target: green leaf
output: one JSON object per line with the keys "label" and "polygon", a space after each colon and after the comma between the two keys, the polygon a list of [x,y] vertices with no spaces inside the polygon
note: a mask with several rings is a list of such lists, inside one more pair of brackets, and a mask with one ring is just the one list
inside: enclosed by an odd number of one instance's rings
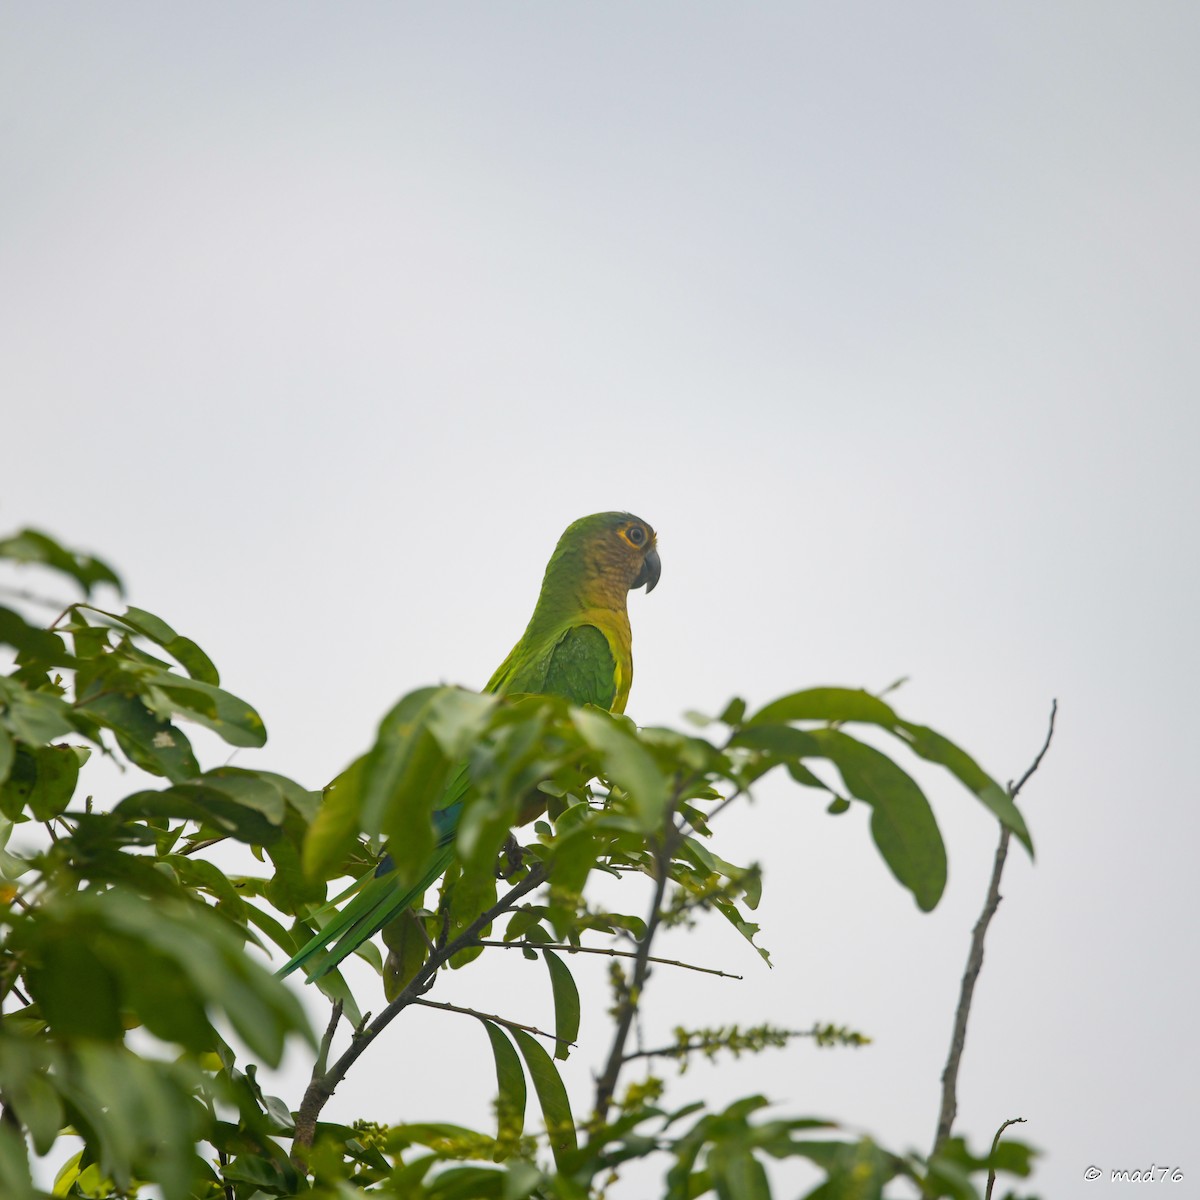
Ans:
{"label": "green leaf", "polygon": [[325,884],[321,881],[315,881],[304,872],[301,864],[299,847],[290,839],[284,835],[269,842],[265,848],[274,868],[274,873],[265,890],[265,895],[272,905],[282,912],[295,914],[312,904],[322,904],[325,899]]}
{"label": "green leaf", "polygon": [[765,1169],[747,1146],[736,1146],[728,1149],[715,1147],[708,1156],[708,1166],[719,1200],[771,1200],[771,1193]]}
{"label": "green leaf", "polygon": [[944,736],[926,726],[900,721],[898,727],[901,735],[916,754],[926,760],[945,766],[995,814],[998,818],[1024,845],[1031,858],[1034,853],[1030,834],[1023,817],[1008,792],[988,776],[968,754]]}
{"label": "green leaf", "polygon": [[74,793],[80,769],[80,757],[72,746],[53,746],[19,747],[10,776],[0,786],[0,811],[13,820],[19,820],[27,805],[35,821],[49,821],[67,807]]}
{"label": "green leaf", "polygon": [[243,1153],[221,1168],[221,1175],[225,1180],[250,1184],[262,1190],[254,1194],[261,1195],[263,1191],[280,1196],[291,1194],[293,1189],[289,1184],[284,1171],[279,1165],[267,1158],[251,1153]]}
{"label": "green leaf", "polygon": [[13,766],[16,755],[16,744],[12,737],[4,727],[0,725],[0,783],[8,778]]}
{"label": "green leaf", "polygon": [[386,715],[364,765],[362,804],[362,826],[373,835],[381,832],[393,839],[389,848],[401,878],[418,878],[435,845],[431,814],[442,798],[449,764],[426,724],[434,700],[441,689],[424,688],[407,695]]}
{"label": "green leaf", "polygon": [[28,624],[19,613],[0,605],[0,643],[12,646],[18,653],[20,662],[35,662],[42,666],[70,667],[75,665],[75,658],[68,651],[58,634]]}
{"label": "green leaf", "polygon": [[437,1200],[502,1200],[502,1191],[505,1175],[493,1168],[463,1166],[449,1168],[440,1173],[430,1187],[429,1195]]}
{"label": "green leaf", "polygon": [[359,829],[365,757],[359,757],[325,788],[323,801],[305,837],[302,860],[305,874],[314,879],[325,879],[332,876],[356,843]]}
{"label": "green leaf", "polygon": [[164,854],[160,861],[174,870],[184,886],[204,891],[218,900],[217,911],[223,912],[238,924],[246,924],[249,906],[232,880],[216,865],[201,857],[181,854]]}
{"label": "green leaf", "polygon": [[935,818],[924,794],[912,778],[883,753],[837,730],[813,730],[811,735],[820,742],[826,755],[837,767],[850,794],[872,806],[871,832],[883,858],[898,880],[911,891],[921,910],[929,911],[936,905],[944,889],[947,871],[945,849]]}
{"label": "green leaf", "polygon": [[538,1042],[530,1035],[522,1030],[514,1029],[512,1033],[527,1067],[541,1106],[548,1133],[550,1148],[559,1169],[564,1170],[567,1156],[578,1149],[577,1135],[566,1089],[552,1059]]}
{"label": "green leaf", "polygon": [[[833,1154],[822,1164],[828,1173],[826,1181],[807,1194],[806,1200],[880,1200],[883,1194],[883,1187],[896,1175],[891,1160],[871,1139],[865,1137],[854,1143],[843,1143],[837,1146]],[[804,1155],[804,1144],[801,1143],[796,1152]]]}
{"label": "green leaf", "polygon": [[605,777],[617,784],[630,796],[640,828],[646,832],[657,829],[662,819],[668,796],[667,782],[651,754],[638,740],[621,725],[620,719],[594,708],[571,709],[571,720],[586,743],[600,755]]}
{"label": "green leaf", "polygon": [[179,715],[209,728],[231,746],[258,748],[265,744],[267,736],[263,722],[257,711],[245,701],[220,688],[199,679],[186,678],[160,668],[149,668],[141,671],[141,677],[149,686],[146,696],[146,705],[164,719]]}
{"label": "green leaf", "polygon": [[775,700],[748,719],[747,724],[754,725],[807,720],[831,722],[857,721],[881,725],[890,729],[898,723],[897,715],[886,703],[864,690],[833,687],[821,687],[799,691]]}
{"label": "green leaf", "polygon": [[488,719],[499,700],[498,696],[479,693],[456,687],[438,689],[429,707],[427,726],[448,761],[457,761],[465,756],[470,746],[487,724]]}
{"label": "green leaf", "polygon": [[58,1093],[43,1072],[29,1071],[18,1081],[13,1081],[10,1068],[5,1092],[20,1121],[28,1128],[35,1152],[42,1157],[50,1150],[66,1123],[63,1105]]}
{"label": "green leaf", "polygon": [[740,729],[730,741],[733,746],[766,750],[785,762],[805,757],[817,756],[821,754],[819,743],[809,733],[786,724],[753,724]]}
{"label": "green leaf", "polygon": [[396,999],[423,967],[429,955],[430,943],[422,919],[412,908],[408,908],[383,926],[380,932],[381,938],[388,950],[383,969],[383,978],[385,997],[390,1002]]}
{"label": "green leaf", "polygon": [[251,845],[266,845],[281,837],[281,830],[259,811],[244,804],[223,790],[201,783],[180,783],[160,791],[143,790],[126,797],[116,806],[115,813],[126,819],[140,819],[163,817],[190,820]]}
{"label": "green leaf", "polygon": [[[902,740],[918,756],[948,768],[1022,843],[1033,857],[1032,841],[1023,817],[1007,792],[986,774],[965,751],[931,728],[901,720],[892,708],[880,699],[862,690],[826,687],[797,692],[770,703],[751,718],[749,724],[752,728],[781,721],[818,720],[833,723],[855,721],[877,725]],[[758,745],[770,750],[769,737],[759,742],[738,740],[752,731],[746,729],[739,731],[735,744]],[[811,783],[798,775],[799,764],[788,763],[799,783]]]}
{"label": "green leaf", "polygon": [[0,720],[20,740],[31,746],[52,741],[58,737],[75,732],[70,707],[59,697],[43,692],[30,691],[9,679],[0,678]]}
{"label": "green leaf", "polygon": [[25,1142],[20,1132],[6,1123],[0,1125],[0,1194],[8,1200],[38,1200],[45,1194],[36,1190],[33,1185]]}
{"label": "green leaf", "polygon": [[91,610],[109,618],[117,625],[145,637],[160,646],[183,666],[191,678],[213,686],[219,685],[220,679],[215,665],[194,641],[180,635],[162,619],[142,609],[130,606],[122,615],[98,609]]}
{"label": "green leaf", "polygon": [[[495,904],[497,897],[497,881],[493,871],[467,871],[463,864],[455,863],[446,871],[442,894],[448,895],[448,902],[443,905],[447,916],[448,938],[452,940],[458,937],[483,913]],[[483,953],[483,947],[468,946],[450,958],[451,967],[457,968],[465,965]],[[479,936],[487,936],[490,927],[484,927]]]}
{"label": "green leaf", "polygon": [[180,783],[200,773],[199,766],[187,737],[174,725],[153,715],[137,696],[110,692],[98,694],[78,705],[79,710],[113,732],[121,748],[135,764],[153,774],[165,776],[173,782]]}
{"label": "green leaf", "polygon": [[282,826],[287,814],[287,803],[283,792],[276,781],[278,777],[248,769],[229,766],[224,766],[202,773],[195,782],[199,785],[218,791],[243,807],[259,812],[272,826]]}
{"label": "green leaf", "polygon": [[35,530],[27,529],[11,537],[0,540],[0,558],[7,558],[18,562],[40,564],[73,578],[88,595],[98,583],[108,583],[120,590],[122,585],[116,573],[100,559],[75,551],[70,551],[48,536]]}
{"label": "green leaf", "polygon": [[556,1059],[565,1060],[569,1057],[571,1046],[577,1041],[580,1023],[580,996],[571,972],[564,962],[554,952],[547,950],[542,953],[550,974],[555,1009]]}
{"label": "green leaf", "polygon": [[221,1014],[254,1053],[274,1066],[279,1062],[285,1037],[294,1031],[310,1036],[301,1005],[285,986],[246,953],[243,937],[228,921],[203,904],[158,896],[152,904],[129,890],[114,888],[104,892],[79,892],[40,906],[38,920],[15,927],[12,936],[13,945],[26,951],[31,962],[25,977],[47,1020],[58,1034],[113,1040],[124,1035],[123,1014],[132,1013],[151,1033],[197,1052],[212,1049],[217,1039],[208,1012]]}
{"label": "green leaf", "polygon": [[517,1054],[505,1033],[493,1022],[484,1019],[483,1023],[490,1042],[495,1062],[498,1089],[497,1112],[498,1125],[494,1160],[499,1161],[510,1156],[516,1149],[523,1131],[527,1093],[524,1072]]}
{"label": "green leaf", "polygon": [[103,961],[86,938],[68,936],[58,930],[41,930],[36,944],[37,960],[28,967],[25,974],[31,996],[40,1006],[47,1022],[58,1036],[115,1039],[123,1036],[118,979],[115,972]]}

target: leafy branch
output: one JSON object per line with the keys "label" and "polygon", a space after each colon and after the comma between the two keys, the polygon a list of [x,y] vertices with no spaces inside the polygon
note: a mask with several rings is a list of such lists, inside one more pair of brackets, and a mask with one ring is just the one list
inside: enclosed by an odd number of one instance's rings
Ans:
{"label": "leafy branch", "polygon": [[[8,1200],[37,1200],[28,1155],[48,1155],[68,1135],[84,1141],[55,1182],[56,1194],[175,1200],[361,1192],[442,1200],[487,1194],[569,1200],[597,1193],[623,1164],[662,1155],[665,1198],[770,1196],[765,1160],[804,1157],[823,1173],[822,1195],[879,1194],[891,1178],[908,1177],[926,1199],[967,1196],[965,1176],[996,1170],[1028,1175],[1031,1150],[999,1135],[982,1158],[947,1136],[932,1159],[896,1155],[813,1116],[772,1117],[763,1096],[670,1110],[663,1081],[653,1077],[616,1092],[628,1062],[751,1053],[807,1036],[818,1044],[862,1045],[863,1036],[830,1024],[799,1031],[763,1025],[678,1029],[671,1045],[631,1049],[654,967],[665,965],[726,979],[740,976],[652,952],[662,928],[717,912],[754,945],[762,872],[720,858],[713,820],[775,767],[833,813],[864,804],[877,857],[924,911],[936,906],[946,882],[946,848],[921,784],[891,757],[854,734],[863,724],[896,739],[919,759],[946,768],[1003,827],[1001,863],[1011,835],[1032,846],[1014,799],[1045,753],[1007,792],[943,735],[902,718],[881,696],[850,688],[805,688],[751,713],[735,698],[715,721],[723,736],[636,727],[627,719],[546,696],[494,697],[439,686],[408,693],[383,720],[373,748],[323,794],[253,765],[203,770],[184,730],[190,722],[251,751],[266,742],[264,723],[250,705],[220,688],[216,667],[198,645],[146,610],[70,603],[51,627],[18,611],[54,588],[5,592],[0,639],[15,668],[0,677],[0,1065],[0,1189]],[[384,928],[388,965],[372,942],[360,951],[384,972],[387,1007],[372,1019],[336,974],[320,983],[335,1004],[314,1052],[299,1110],[264,1092],[243,1053],[273,1068],[309,1029],[296,997],[247,946],[296,949],[296,935],[325,904],[327,881],[363,873],[386,841],[401,877],[414,877],[439,838],[429,813],[456,780],[469,796],[437,910]],[[327,1101],[397,1015],[412,1004],[459,1013],[483,1024],[496,1069],[497,1129],[494,1137],[417,1112],[413,1125],[318,1123]],[[440,969],[494,961],[487,948],[516,949],[545,966],[554,1003],[553,1033],[488,1010],[430,999]],[[572,970],[576,954],[607,956],[616,985],[613,1026],[583,1143],[557,1063],[578,1042],[582,1005]],[[118,579],[105,564],[30,531],[0,542],[0,559],[66,576],[88,596]],[[90,747],[135,773],[137,791],[96,799],[80,781]],[[649,877],[648,913],[596,907],[594,880]],[[229,874],[211,849],[236,843],[265,867],[259,874]],[[538,803],[536,838],[517,856],[509,832]],[[549,1138],[525,1136],[526,1093],[536,1094]],[[38,848],[4,849],[16,828]],[[490,937],[489,923],[504,918],[503,941]],[[350,1045],[335,1055],[345,1020]]]}
{"label": "leafy branch", "polygon": [[299,1164],[303,1163],[306,1150],[311,1147],[320,1113],[350,1069],[379,1035],[404,1009],[417,1002],[432,984],[437,971],[457,953],[477,944],[478,934],[502,914],[511,910],[518,900],[541,885],[545,878],[544,868],[538,865],[491,907],[474,920],[460,935],[431,953],[424,965],[398,996],[386,1006],[373,1021],[354,1032],[350,1047],[326,1070],[318,1060],[297,1112],[292,1154]]}

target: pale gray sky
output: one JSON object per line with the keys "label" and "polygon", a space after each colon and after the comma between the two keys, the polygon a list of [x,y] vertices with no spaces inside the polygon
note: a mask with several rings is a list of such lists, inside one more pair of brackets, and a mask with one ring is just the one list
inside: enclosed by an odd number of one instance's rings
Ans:
{"label": "pale gray sky", "polygon": [[[266,717],[272,742],[254,761],[319,786],[368,742],[380,713],[404,690],[440,679],[480,686],[522,630],[555,537],[576,515],[629,508],[659,528],[663,585],[631,602],[638,669],[629,712],[645,724],[822,682],[877,687],[909,674],[898,706],[962,742],[999,778],[1018,776],[1040,744],[1052,696],[1062,705],[1057,743],[1024,799],[1039,861],[1012,860],[973,1015],[961,1088],[960,1126],[982,1145],[1007,1116],[1045,1153],[1035,1183],[1045,1196],[1089,1195],[1083,1169],[1174,1164],[1196,1179],[1197,788],[1187,763],[1195,723],[1200,253],[1200,10],[1193,3],[851,4],[0,4],[0,527],[33,523],[114,560],[138,602],[196,638]],[[990,864],[995,830],[978,805],[926,772],[950,853],[950,885],[938,911],[923,917],[874,854],[861,812],[836,820],[777,780],[722,822],[723,854],[764,862],[763,924],[774,972],[722,928],[675,938],[678,953],[747,974],[746,984],[658,978],[645,1019],[650,1039],[679,1021],[846,1022],[877,1039],[859,1053],[794,1049],[685,1076],[674,1098],[768,1093],[784,1112],[847,1118],[896,1148],[928,1149],[958,978]],[[332,1118],[436,1116],[486,1124],[490,1068],[481,1034],[451,1015],[417,1012],[394,1028],[373,1065],[355,1070],[327,1112]],[[514,1017],[545,1021],[542,969],[504,961],[489,1002],[511,986]],[[593,1042],[567,1066],[581,1108],[601,1050]],[[438,990],[468,1001],[470,972]]]}

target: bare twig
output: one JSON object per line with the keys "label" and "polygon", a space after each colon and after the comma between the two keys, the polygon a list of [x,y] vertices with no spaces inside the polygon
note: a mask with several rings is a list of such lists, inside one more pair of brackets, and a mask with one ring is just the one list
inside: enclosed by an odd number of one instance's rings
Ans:
{"label": "bare twig", "polygon": [[[481,940],[476,944],[489,948],[526,949],[537,951],[559,951],[569,954],[592,954],[612,957],[637,958],[637,951],[624,951],[611,948],[578,946],[566,943],[542,943],[519,940],[508,942],[487,939]],[[743,976],[672,959],[650,956],[647,961],[658,964],[675,966],[684,969],[736,980],[743,980]]]}
{"label": "bare twig", "polygon": [[[1022,1117],[1006,1119],[995,1133],[989,1157],[994,1158],[1002,1135],[1009,1126],[1018,1123],[1025,1123],[1026,1119]],[[991,1200],[995,1182],[996,1174],[994,1166],[990,1166],[986,1186],[985,1200]]]}
{"label": "bare twig", "polygon": [[412,1003],[416,1005],[467,1015],[483,1021],[489,1021],[513,1029],[521,1030],[537,1036],[572,1046],[577,1044],[558,1038],[555,1034],[544,1031],[535,1026],[514,1021],[496,1014],[486,1013],[472,1008],[459,1006],[448,1002],[438,1002],[416,997]]}
{"label": "bare twig", "polygon": [[[983,909],[974,927],[954,1021],[950,1049],[942,1077],[941,1103],[933,1150],[935,1155],[949,1137],[957,1111],[957,1082],[965,1040],[967,1023],[975,985],[982,967],[986,932],[1001,900],[999,888],[1010,839],[1010,829],[1002,827],[993,865],[992,873]],[[1056,699],[1052,704],[1045,741],[1031,765],[1017,783],[1009,785],[1009,796],[1015,800],[1021,789],[1038,768],[1049,747],[1054,733],[1057,704]]]}
{"label": "bare twig", "polygon": [[350,1046],[330,1068],[322,1070],[318,1059],[296,1116],[292,1158],[302,1169],[315,1134],[316,1124],[322,1110],[352,1066],[379,1034],[407,1007],[415,1003],[432,984],[437,971],[458,951],[477,944],[479,932],[493,922],[497,916],[511,909],[515,902],[545,881],[545,870],[539,865],[452,941],[440,945],[399,995],[372,1021],[356,1029]]}

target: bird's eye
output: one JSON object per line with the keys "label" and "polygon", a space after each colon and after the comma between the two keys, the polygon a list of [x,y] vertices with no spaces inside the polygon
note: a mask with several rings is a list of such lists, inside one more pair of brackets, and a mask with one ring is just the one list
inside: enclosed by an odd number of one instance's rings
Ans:
{"label": "bird's eye", "polygon": [[646,541],[646,534],[643,528],[635,525],[630,527],[627,531],[626,535],[629,542],[635,546],[640,546]]}

